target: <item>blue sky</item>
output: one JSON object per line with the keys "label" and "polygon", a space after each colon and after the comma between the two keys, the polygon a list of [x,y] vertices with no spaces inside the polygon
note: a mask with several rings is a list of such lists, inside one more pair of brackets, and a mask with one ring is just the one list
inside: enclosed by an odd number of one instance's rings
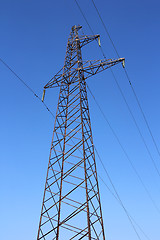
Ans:
{"label": "blue sky", "polygon": [[[0,223],[2,240],[28,240],[36,239],[47,167],[54,120],[41,104],[4,65],[0,62],[1,95],[1,114],[0,123],[1,140],[0,163],[0,179],[1,195],[0,202],[1,214]],[[0,25],[1,33],[0,42],[1,50],[0,57],[25,81],[41,96],[43,87],[58,71],[63,66],[68,36],[72,25],[79,24],[83,26],[83,31],[87,34],[92,34],[73,0],[46,1],[0,0]],[[159,63],[160,50],[159,46],[160,38],[160,4],[158,0],[148,1],[114,1],[94,0],[97,6],[120,55],[126,59],[126,67],[158,146],[160,149],[160,130],[159,126],[160,118],[159,104],[160,100]],[[160,218],[160,213],[156,211],[112,133],[91,96],[88,92],[94,142],[103,161],[125,206],[150,239],[159,240],[160,232],[159,224]],[[117,87],[110,71],[108,70],[86,81],[118,136],[155,202],[160,209],[160,180]],[[133,240],[137,238],[123,210],[99,179],[106,238],[110,240],[120,239],[127,240]],[[145,139],[156,164],[160,171],[160,158],[157,153],[154,146],[125,75],[121,66],[115,66],[113,70]],[[116,55],[92,4],[91,0],[77,0],[95,33],[101,35],[101,43],[107,58],[115,58]],[[96,43],[92,43],[84,48],[82,52],[84,59],[99,59],[103,58]],[[46,94],[46,102],[55,115],[58,98],[58,89],[49,89]],[[97,157],[98,173],[111,188],[110,183]],[[147,238],[136,228],[142,240]]]}

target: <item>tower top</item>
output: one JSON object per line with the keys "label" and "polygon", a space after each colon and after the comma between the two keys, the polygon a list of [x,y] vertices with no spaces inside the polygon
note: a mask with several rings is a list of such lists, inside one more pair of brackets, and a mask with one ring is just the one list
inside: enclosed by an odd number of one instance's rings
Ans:
{"label": "tower top", "polygon": [[80,25],[74,25],[73,27],[72,25],[72,30],[75,30],[76,28],[77,31],[81,29],[83,27]]}
{"label": "tower top", "polygon": [[121,62],[124,67],[124,63],[125,59],[123,58],[116,59],[112,59],[92,60],[84,61],[80,58],[76,58],[78,53],[80,54],[79,56],[81,56],[81,50],[83,46],[84,46],[90,43],[95,40],[99,40],[100,36],[99,34],[95,35],[80,35],[79,36],[78,31],[83,27],[79,25],[73,25],[71,29],[70,35],[68,39],[66,55],[65,59],[65,63],[64,65],[60,70],[44,87],[44,89],[51,88],[59,86],[60,88],[61,84],[69,84],[74,83],[78,81],[78,76],[79,72],[83,72],[84,80],[92,76]]}

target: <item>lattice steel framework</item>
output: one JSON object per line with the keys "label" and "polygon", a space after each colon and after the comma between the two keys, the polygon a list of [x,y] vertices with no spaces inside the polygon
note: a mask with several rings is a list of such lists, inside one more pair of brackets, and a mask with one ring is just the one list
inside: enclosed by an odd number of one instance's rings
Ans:
{"label": "lattice steel framework", "polygon": [[104,229],[100,199],[96,167],[93,141],[91,127],[85,79],[112,66],[124,61],[123,57],[117,60],[110,59],[91,61],[82,61],[81,48],[95,39],[99,38],[99,35],[89,36],[79,35],[78,32],[81,26],[73,26],[68,41],[64,67],[45,85],[44,89],[60,86],[60,90],[57,110],[50,153],[45,187],[42,207],[37,240],[69,240],[88,239],[101,240],[105,239]]}

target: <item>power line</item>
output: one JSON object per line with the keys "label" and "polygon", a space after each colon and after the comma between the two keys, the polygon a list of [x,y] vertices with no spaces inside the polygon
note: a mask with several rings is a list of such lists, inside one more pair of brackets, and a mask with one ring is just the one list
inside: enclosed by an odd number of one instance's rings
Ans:
{"label": "power line", "polygon": [[[112,180],[111,179],[110,174],[109,176],[108,172],[105,167],[95,146],[94,144],[94,148],[97,154],[99,159],[100,159],[100,163],[101,163],[104,169],[107,174],[107,176],[116,194],[116,196],[108,186],[101,176],[98,173],[98,176],[103,183],[107,188],[114,198],[118,201],[120,205],[123,209],[130,223],[138,238],[141,239],[133,223],[134,222],[143,234],[148,240],[150,240],[146,233],[142,230],[142,229],[136,222],[133,218],[128,212],[122,201],[119,196],[118,191],[117,191],[115,186],[114,185]],[[83,152],[79,149],[78,149],[81,154]],[[73,144],[75,144],[75,143],[72,139]]]}
{"label": "power line", "polygon": [[[159,209],[152,198],[151,195],[147,189],[147,188],[141,178],[133,164],[125,150],[120,141],[117,135],[111,126],[111,125],[104,114],[100,106],[96,100],[94,96],[88,86],[87,84],[87,86],[91,94],[99,108],[102,114],[110,128],[113,134],[116,138],[126,156],[130,163],[133,169],[137,176],[144,188],[148,196],[152,202],[157,211],[160,213],[160,211]],[[154,167],[156,171],[160,178],[160,174],[155,162],[150,152],[145,140],[143,136],[132,112],[122,91],[114,74],[112,70],[113,69],[110,69],[115,81],[118,88],[123,98],[129,112],[139,133],[142,140],[150,157]],[[75,0],[76,3],[81,13],[85,20],[93,35],[94,35],[94,32],[86,18],[80,6],[77,1],[78,0]],[[102,47],[100,48],[103,53],[103,55],[106,59],[106,57],[103,51]]]}
{"label": "power line", "polygon": [[149,156],[156,171],[159,177],[160,177],[160,173],[152,155],[146,142],[144,137],[143,136],[141,131],[135,118],[132,112],[126,99],[115,76],[111,68],[111,71],[117,86],[121,94],[124,101],[131,116],[136,127],[141,138],[146,149]]}
{"label": "power line", "polygon": [[94,33],[89,23],[82,10],[78,2],[76,1],[78,0],[74,0],[80,11],[88,26],[93,35],[94,35]]}
{"label": "power line", "polygon": [[[110,193],[116,200],[121,206],[122,207],[121,203],[114,193],[113,192],[108,186],[101,176],[99,174],[98,176],[99,178],[103,183],[106,187]],[[125,208],[128,213],[128,214],[132,220],[139,229],[143,234],[146,238],[146,239],[151,240],[148,236],[144,231],[142,228],[135,220],[127,210],[126,207]]]}
{"label": "power line", "polygon": [[102,160],[96,148],[95,147],[94,145],[95,150],[100,161],[103,167],[110,182],[112,186],[119,201],[127,216],[129,221],[137,236],[139,240],[141,239],[131,219],[128,213],[128,212],[124,206],[124,205],[114,185],[108,172],[104,165]]}
{"label": "power line", "polygon": [[[160,151],[154,137],[148,122],[141,105],[137,95],[134,88],[132,84],[128,73],[125,67],[124,70],[124,71],[127,78],[130,86],[132,90],[134,96],[137,102],[137,103],[142,115],[145,122],[148,130],[149,132],[155,147],[160,158]],[[119,54],[113,41],[111,37],[103,20],[95,4],[94,0],[91,0],[93,4],[94,8],[95,8],[98,15],[107,34],[117,55],[120,58]]]}
{"label": "power line", "polygon": [[126,69],[124,69],[125,72],[127,77],[132,90],[135,97],[138,105],[142,114],[147,127],[151,137],[156,149],[159,156],[160,158],[160,151],[158,147],[152,132],[147,120],[143,110],[141,106],[140,102],[134,89],[132,84],[131,83],[128,73]]}
{"label": "power line", "polygon": [[[110,69],[117,86],[127,107],[135,125],[137,129],[144,144],[148,154],[157,173],[160,178],[160,173],[156,164],[156,163],[153,158],[151,152],[150,152],[146,142],[141,132],[140,128],[139,128],[134,116],[131,110],[123,93],[122,89],[121,89],[115,76],[112,69]],[[78,0],[75,0],[76,3],[80,11],[86,22],[88,26],[92,32],[93,36],[94,34],[94,32],[86,18],[80,6],[77,1]],[[102,48],[102,46],[100,46],[100,49],[104,57],[105,59],[106,57]]]}
{"label": "power line", "polygon": [[[94,33],[90,25],[83,12],[80,6],[76,0],[75,1],[79,9],[87,24],[93,35],[94,35]],[[143,186],[145,190],[147,193],[147,194],[152,202],[157,211],[159,212],[159,209],[154,202],[150,194],[147,189],[143,183],[144,182],[141,182]],[[143,233],[148,240],[149,238],[144,232],[137,224],[134,220],[133,217],[132,219],[134,222],[139,228]],[[106,57],[103,50],[101,46],[100,45],[100,49],[104,57],[105,59]],[[131,164],[135,172],[136,169],[135,168],[133,165],[133,164]],[[139,173],[138,175],[138,177],[140,181],[141,177],[140,178]],[[119,92],[123,93],[122,90]],[[114,75],[115,81],[116,79]],[[126,100],[125,98],[125,102],[127,102]],[[128,103],[127,106],[129,107]],[[112,73],[113,75],[113,70]],[[118,83],[117,80],[116,82]],[[120,90],[120,85],[119,88]],[[157,172],[157,167],[156,170]],[[137,174],[138,172],[136,171]],[[159,171],[158,172],[159,174]]]}
{"label": "power line", "polygon": [[93,0],[91,0],[95,8],[100,19],[107,34],[111,42],[116,53],[118,57],[119,59],[120,57],[120,55],[119,55],[114,43],[106,27],[106,25],[105,25],[101,16]]}
{"label": "power line", "polygon": [[[146,238],[146,239],[151,240],[148,236],[140,226],[131,215],[128,211],[124,205],[124,203],[122,203],[122,200],[120,201],[108,186],[107,184],[99,174],[98,175],[99,179],[101,180],[110,193],[118,202],[123,209],[124,210],[125,208],[125,213],[128,213],[127,217],[129,216],[134,223],[136,225]],[[96,153],[98,153],[99,158],[100,156],[94,144],[94,147],[96,151]],[[100,161],[103,167],[104,167],[104,164],[102,164],[102,160]],[[114,185],[112,180],[111,181],[111,177],[110,176],[111,183],[112,181],[112,185]],[[82,150],[78,149],[80,153],[82,152],[80,151]],[[76,143],[72,140],[72,141],[74,144]],[[115,189],[116,189],[115,185],[114,188]],[[107,171],[106,168],[105,170]],[[116,191],[118,194],[117,190]]]}
{"label": "power line", "polygon": [[32,93],[33,93],[33,94],[44,106],[49,113],[55,118],[54,114],[52,112],[45,103],[46,102],[43,102],[39,96],[34,91],[23,79],[18,76],[18,75],[6,62],[0,58],[0,60],[3,64],[4,65],[11,71],[13,75],[15,75],[18,80]]}
{"label": "power line", "polygon": [[[120,205],[123,209],[127,215],[128,218],[130,223],[133,221],[134,223],[140,230],[146,238],[146,239],[150,240],[150,239],[147,235],[135,220],[129,213],[124,205],[124,202],[123,204],[122,199],[121,201],[119,196],[119,198],[117,197],[116,196],[108,186],[107,184],[99,174],[98,175],[99,179],[101,180],[111,194],[119,203]],[[96,148],[94,144],[94,146],[95,150],[99,158],[100,158],[100,162],[105,170],[105,172],[107,172],[108,173],[101,159],[97,149]],[[108,174],[107,173],[107,178],[109,175],[109,180],[112,185],[112,187],[114,186],[114,188],[112,189],[116,190],[117,195],[118,193],[115,186],[114,185],[112,180],[111,179],[110,175]],[[133,223],[131,224],[135,232],[135,226],[134,228]],[[80,153],[83,152],[79,149],[78,149]],[[88,88],[88,84],[87,87],[89,90],[90,92],[89,86]],[[75,144],[75,143],[72,139],[73,144]],[[137,230],[136,233],[137,235]]]}
{"label": "power line", "polygon": [[87,87],[90,93],[99,109],[103,117],[107,123],[107,124],[111,130],[112,133],[116,139],[121,148],[123,152],[130,164],[132,168],[139,180],[144,189],[148,196],[154,207],[158,212],[160,215],[160,210],[153,199],[149,191],[143,181],[137,170],[134,165],[127,153],[118,136],[113,128],[110,123],[103,111],[101,107],[97,101],[91,90],[87,84]]}
{"label": "power line", "polygon": [[[44,102],[42,102],[41,98],[37,95],[31,87],[21,78],[20,78],[16,72],[12,70],[10,66],[0,58],[0,61],[15,75],[24,85],[29,91],[33,93],[35,97],[39,99],[43,104],[48,112],[55,118],[54,114],[51,111]],[[117,198],[102,178],[102,177],[99,176],[99,177],[101,180],[103,182],[110,192],[114,197],[118,201],[125,211],[125,213],[128,213],[127,215],[130,220],[130,223],[132,218],[132,220],[138,227],[145,237],[149,240],[150,240],[148,236],[146,235],[142,229],[136,222],[130,214],[129,214],[127,210],[124,206],[124,205],[120,199],[121,198]],[[133,224],[134,223],[131,223],[133,228],[136,233],[138,238],[140,239],[140,238]],[[97,155],[100,157],[97,150],[96,148]],[[113,182],[111,181],[111,177],[109,178],[112,183],[113,186]],[[114,190],[116,189],[114,185]],[[101,162],[102,164],[102,159]],[[117,191],[116,192],[117,194]]]}
{"label": "power line", "polygon": [[[54,118],[55,118],[53,114],[44,102],[42,102],[41,98],[37,95],[33,89],[21,78],[20,78],[16,72],[12,70],[10,66],[0,58],[0,60],[12,73],[13,74],[18,78],[21,82],[29,91],[33,93],[36,98],[38,98],[45,107]],[[117,192],[115,187],[114,186],[112,181],[109,175],[107,173],[107,177],[108,176],[111,183],[115,191],[119,201],[120,201],[121,205],[123,208],[133,228],[139,240],[141,240],[141,239],[138,233],[137,232],[135,227],[131,219],[131,218],[128,213]],[[100,159],[100,157],[98,153],[97,148],[96,150],[97,154]],[[104,165],[101,159],[100,160],[104,168]],[[106,168],[105,171],[107,172]]]}
{"label": "power line", "polygon": [[[78,2],[76,1],[78,0],[74,0],[76,4],[79,9],[79,10],[81,13],[89,28],[92,34],[95,35],[93,30],[89,23],[82,10]],[[103,50],[101,46],[101,45],[98,44],[98,45],[101,51],[104,58],[106,58]],[[97,44],[98,42],[98,41],[96,38]]]}

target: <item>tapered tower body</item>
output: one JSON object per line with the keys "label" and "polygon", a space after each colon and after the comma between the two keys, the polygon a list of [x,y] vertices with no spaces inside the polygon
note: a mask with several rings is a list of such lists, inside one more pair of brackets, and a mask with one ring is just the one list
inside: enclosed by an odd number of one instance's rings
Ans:
{"label": "tapered tower body", "polygon": [[100,198],[95,158],[90,118],[86,87],[86,79],[91,76],[124,60],[125,59],[111,60],[82,61],[81,47],[100,37],[99,35],[91,36],[79,36],[78,32],[81,26],[73,26],[68,41],[64,67],[46,84],[45,89],[58,86],[60,90],[57,110],[50,153],[48,168],[41,213],[37,240],[71,240],[86,239],[105,240],[104,228]]}

